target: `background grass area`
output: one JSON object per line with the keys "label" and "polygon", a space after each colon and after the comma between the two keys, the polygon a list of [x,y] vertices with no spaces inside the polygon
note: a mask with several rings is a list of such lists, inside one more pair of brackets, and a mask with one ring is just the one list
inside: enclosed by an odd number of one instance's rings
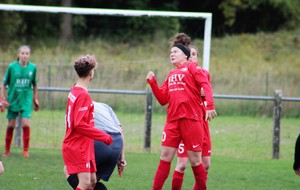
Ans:
{"label": "background grass area", "polygon": [[[300,123],[298,118],[282,118],[281,123],[280,160],[272,160],[272,133],[273,123],[272,118],[264,117],[259,117],[237,116],[233,117],[225,116],[221,116],[211,121],[210,126],[213,145],[212,165],[209,173],[208,190],[248,190],[280,190],[284,189],[295,190],[299,189],[300,182],[299,177],[294,174],[292,169],[294,150],[294,144],[300,128]],[[29,189],[60,189],[58,190],[70,189],[65,180],[62,172],[63,164],[60,148],[62,139],[64,134],[64,123],[63,118],[65,114],[61,111],[52,111],[52,112],[41,110],[41,112],[34,112],[32,123],[31,150],[30,148],[31,157],[27,159],[21,156],[22,148],[12,148],[12,156],[2,159],[6,169],[4,174],[0,178],[0,190]],[[143,149],[144,127],[144,115],[122,112],[117,112],[118,117],[123,125],[125,133],[125,145],[126,159],[128,163],[126,170],[121,178],[115,172],[108,183],[105,183],[109,189],[150,189],[159,159],[160,145],[160,139],[165,117],[164,114],[154,114],[152,124],[151,153],[145,153]],[[193,177],[191,169],[188,169],[184,183],[184,190],[192,189],[193,183]],[[0,119],[1,123],[0,130],[0,147],[4,147],[5,121],[4,114],[0,114]],[[171,173],[163,189],[170,189],[171,177]],[[174,168],[176,159],[171,166]]]}
{"label": "background grass area", "polygon": [[[268,117],[230,116],[219,116],[210,122],[210,130],[213,141],[213,151],[219,155],[243,159],[249,159],[253,158],[260,159],[267,159],[272,157],[273,119]],[[31,123],[31,139],[30,143],[32,148],[51,148],[60,149],[65,132],[64,119],[64,111],[52,111],[42,110],[38,112],[33,112]],[[126,152],[139,153],[144,153],[145,121],[145,117],[144,113],[138,113],[116,112],[124,130],[126,143],[125,148]],[[300,121],[296,118],[281,118],[280,145],[280,158],[285,159],[292,159],[293,153],[293,145],[300,128]],[[160,144],[161,134],[165,120],[165,114],[154,113],[152,117],[151,138],[151,153],[160,153]],[[0,147],[4,147],[4,136],[6,129],[7,122],[4,114],[0,114],[0,119],[1,123],[0,130],[0,143]],[[244,151],[249,149],[253,151]]]}
{"label": "background grass area", "polygon": [[[38,65],[39,87],[57,87],[70,88],[76,80],[76,75],[72,66],[75,59],[82,54],[92,54],[96,56],[99,64],[95,74],[95,78],[91,84],[90,88],[99,89],[143,90],[147,88],[145,77],[149,70],[155,71],[159,84],[163,81],[173,67],[169,61],[169,46],[168,39],[156,39],[136,44],[111,42],[109,39],[91,38],[62,45],[48,39],[41,41],[27,42],[32,48],[31,61]],[[234,35],[221,38],[212,38],[211,45],[210,70],[214,94],[236,95],[274,96],[275,89],[282,89],[284,97],[299,97],[300,88],[298,84],[300,80],[299,37],[299,31],[280,31],[275,33],[265,33]],[[216,107],[221,115],[233,115],[272,116],[273,102],[257,101],[240,101],[216,100]],[[108,103],[116,109],[128,109],[141,111],[144,107],[144,99],[118,96],[101,95],[101,101]],[[8,63],[16,59],[17,50],[20,42],[16,41],[0,47],[0,76],[3,76]],[[54,93],[40,92],[40,104],[44,107],[54,109],[64,109],[64,103],[66,95],[62,93]],[[289,102],[283,102],[283,116],[300,117],[299,103]],[[192,39],[193,44],[198,46],[202,55],[203,40],[199,39]],[[155,103],[156,108],[163,112],[164,108]],[[137,109],[136,105],[140,105],[141,109]]]}

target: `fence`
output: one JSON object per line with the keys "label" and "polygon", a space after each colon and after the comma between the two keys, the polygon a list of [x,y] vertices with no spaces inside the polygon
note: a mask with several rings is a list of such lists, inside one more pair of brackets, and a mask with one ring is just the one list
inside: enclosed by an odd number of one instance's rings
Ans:
{"label": "fence", "polygon": [[[272,101],[274,102],[273,115],[273,136],[272,159],[279,159],[280,147],[280,128],[281,112],[282,102],[285,101],[296,102],[300,102],[300,98],[296,97],[282,97],[282,90],[275,90],[275,96],[252,96],[230,95],[221,95],[215,94],[212,96],[216,99],[229,99],[252,100],[259,100]],[[153,95],[150,89],[138,91],[120,90],[98,89],[90,89],[89,92],[92,93],[97,93],[118,94],[137,95],[141,95],[145,96],[146,101],[145,114],[145,123],[144,144],[144,150],[150,153],[151,143],[151,129],[152,119],[153,99]],[[15,136],[15,140],[14,144],[18,147],[20,146],[21,127],[20,126],[20,117],[17,121],[17,126]],[[49,91],[64,92],[69,92],[69,88],[60,88],[40,87],[38,91],[46,91],[51,92]]]}

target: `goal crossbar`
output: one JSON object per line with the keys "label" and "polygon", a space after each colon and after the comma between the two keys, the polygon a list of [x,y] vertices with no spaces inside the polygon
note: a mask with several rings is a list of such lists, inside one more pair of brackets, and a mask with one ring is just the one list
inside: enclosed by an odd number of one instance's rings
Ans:
{"label": "goal crossbar", "polygon": [[152,17],[150,16],[163,17],[168,17],[191,18],[200,18],[205,20],[204,34],[203,57],[203,68],[209,70],[210,52],[211,37],[212,19],[212,13],[194,12],[187,12],[165,11],[156,11],[136,10],[114,9],[92,8],[65,7],[49,6],[22,5],[6,4],[0,4],[0,10],[7,11],[13,11],[34,12],[55,13],[89,15],[99,15],[122,16],[127,16],[138,17],[145,16]]}

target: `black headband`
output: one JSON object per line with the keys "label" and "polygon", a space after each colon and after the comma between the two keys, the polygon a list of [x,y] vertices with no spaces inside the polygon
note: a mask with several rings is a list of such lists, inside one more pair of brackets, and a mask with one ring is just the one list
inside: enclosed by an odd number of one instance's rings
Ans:
{"label": "black headband", "polygon": [[180,43],[176,43],[173,47],[176,47],[180,49],[180,51],[181,49],[183,53],[187,56],[187,61],[189,59],[190,55],[190,50],[184,46],[184,45]]}

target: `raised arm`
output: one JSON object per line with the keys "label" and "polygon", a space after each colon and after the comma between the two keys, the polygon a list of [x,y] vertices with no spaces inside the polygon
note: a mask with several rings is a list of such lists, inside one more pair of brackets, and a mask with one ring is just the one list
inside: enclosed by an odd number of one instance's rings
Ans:
{"label": "raised arm", "polygon": [[166,86],[167,88],[167,84],[166,80],[162,85],[163,86],[159,87],[155,78],[155,76],[153,72],[151,70],[147,75],[146,79],[149,84],[151,88],[153,93],[158,101],[162,106],[166,105],[168,102],[168,92]]}

